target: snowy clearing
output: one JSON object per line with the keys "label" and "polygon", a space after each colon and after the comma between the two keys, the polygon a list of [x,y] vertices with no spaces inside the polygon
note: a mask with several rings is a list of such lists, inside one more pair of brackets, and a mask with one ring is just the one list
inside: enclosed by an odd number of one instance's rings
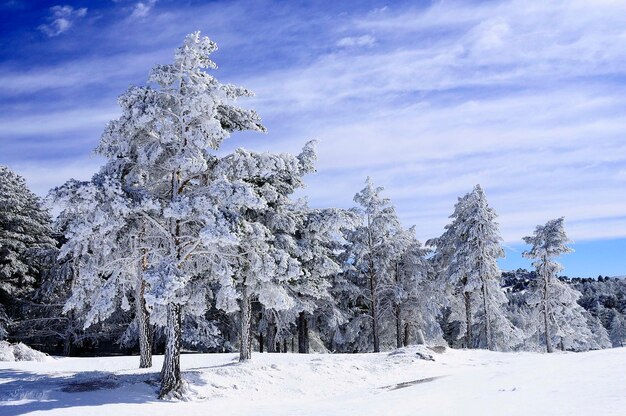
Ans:
{"label": "snowy clearing", "polygon": [[[0,363],[0,413],[4,416],[28,414],[81,415],[204,415],[208,413],[229,415],[412,415],[417,413],[431,415],[586,415],[590,414],[623,415],[626,408],[626,347],[582,353],[499,353],[480,350],[472,351],[446,349],[445,353],[436,353],[421,347],[410,347],[389,353],[348,355],[298,354],[254,354],[252,362],[238,363],[236,354],[189,354],[182,357],[184,378],[189,382],[190,402],[164,402],[156,399],[162,355],[155,357],[155,366],[149,370],[137,370],[138,357],[79,358],[60,358],[45,362],[22,362]],[[435,362],[419,358],[417,353],[434,356]]]}

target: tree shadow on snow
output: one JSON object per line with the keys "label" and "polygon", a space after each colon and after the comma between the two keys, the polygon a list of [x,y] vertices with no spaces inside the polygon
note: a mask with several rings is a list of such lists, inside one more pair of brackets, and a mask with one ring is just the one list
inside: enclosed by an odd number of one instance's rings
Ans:
{"label": "tree shadow on snow", "polygon": [[[110,404],[127,404],[164,403],[157,400],[159,372],[136,374],[119,374],[103,371],[95,371],[75,373],[56,373],[44,374],[18,370],[0,370],[0,407],[2,416],[15,416],[30,412],[76,407],[95,406]],[[193,372],[183,372],[183,377],[196,385],[203,383],[201,377]]]}

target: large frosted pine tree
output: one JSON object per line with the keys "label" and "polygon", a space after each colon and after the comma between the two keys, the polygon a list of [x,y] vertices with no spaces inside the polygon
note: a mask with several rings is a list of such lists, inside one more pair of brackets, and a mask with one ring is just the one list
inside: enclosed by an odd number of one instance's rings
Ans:
{"label": "large frosted pine tree", "polygon": [[[155,66],[149,77],[149,86],[131,88],[119,98],[122,117],[109,123],[96,151],[109,160],[101,172],[118,180],[125,192],[137,195],[143,206],[139,213],[145,220],[147,237],[151,243],[134,252],[149,259],[144,276],[146,284],[144,296],[153,321],[165,327],[166,343],[164,363],[162,368],[160,397],[179,396],[184,389],[180,371],[181,325],[185,314],[200,315],[206,310],[207,284],[205,276],[214,276],[223,259],[219,255],[224,247],[236,244],[231,223],[217,207],[220,203],[213,184],[209,183],[210,172],[218,158],[212,154],[232,132],[242,130],[265,131],[256,112],[238,107],[234,103],[238,98],[252,95],[246,89],[222,84],[205,70],[217,68],[208,56],[218,48],[214,43],[197,32],[187,36],[182,47],[177,50],[172,64]],[[227,187],[230,198],[237,198],[242,190],[240,186],[222,181],[218,189],[223,192]]]}

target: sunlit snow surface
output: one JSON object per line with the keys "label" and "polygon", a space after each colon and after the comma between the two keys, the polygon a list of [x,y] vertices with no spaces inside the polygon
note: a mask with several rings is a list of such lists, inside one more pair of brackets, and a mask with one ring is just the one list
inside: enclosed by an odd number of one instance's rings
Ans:
{"label": "sunlit snow surface", "polygon": [[[626,348],[613,349],[583,353],[556,353],[552,355],[532,353],[497,353],[485,351],[448,350],[439,354],[424,348],[413,347],[389,353],[343,355],[254,354],[251,363],[237,364],[236,354],[204,354],[182,355],[183,376],[189,383],[189,402],[165,402],[156,400],[157,380],[162,357],[155,357],[155,366],[149,370],[137,370],[138,357],[81,358],[59,358],[44,362],[0,362],[0,416],[31,414],[88,416],[92,415],[265,415],[533,415],[626,415]],[[435,361],[420,359],[416,353],[431,354]]]}

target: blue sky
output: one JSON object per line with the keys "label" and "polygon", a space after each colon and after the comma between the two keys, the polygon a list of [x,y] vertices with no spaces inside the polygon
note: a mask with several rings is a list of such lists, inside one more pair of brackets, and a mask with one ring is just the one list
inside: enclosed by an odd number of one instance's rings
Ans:
{"label": "blue sky", "polygon": [[420,240],[440,235],[457,198],[480,182],[497,212],[508,254],[501,267],[509,269],[529,264],[520,258],[521,238],[549,219],[564,216],[576,252],[563,259],[569,276],[626,275],[626,132],[626,3],[612,0],[576,1],[423,1],[247,2],[155,1],[14,1],[0,2],[0,161],[26,177],[30,186],[41,195],[70,178],[88,179],[102,162],[91,153],[106,122],[119,114],[115,99],[130,85],[144,83],[151,65],[168,62],[186,34],[198,29],[218,43],[220,49],[214,54],[220,81],[244,85],[258,94],[243,104],[258,110],[269,130],[267,135],[239,134],[226,143],[224,153],[240,146],[262,151],[296,151],[310,138],[320,139],[318,173],[309,178],[306,193],[312,206],[348,206],[368,175],[387,191],[406,226],[416,224]]}

